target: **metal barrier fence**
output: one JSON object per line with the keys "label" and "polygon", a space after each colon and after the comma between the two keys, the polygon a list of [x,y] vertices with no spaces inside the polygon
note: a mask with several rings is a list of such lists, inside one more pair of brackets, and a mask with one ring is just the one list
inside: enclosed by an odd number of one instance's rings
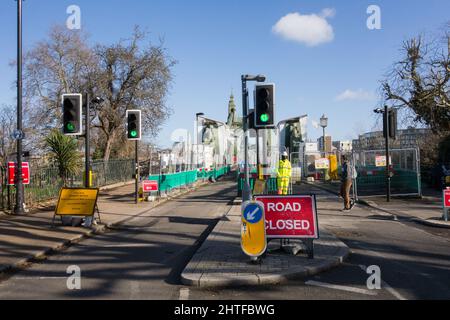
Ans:
{"label": "metal barrier fence", "polygon": [[[272,177],[267,180],[266,188],[266,192],[264,193],[268,194],[277,195],[278,193],[277,177]],[[238,177],[238,197],[241,197],[244,184],[244,179],[243,174],[239,174]],[[250,186],[251,190],[254,190],[254,186],[255,182],[258,178],[256,174],[252,173],[249,178]]]}
{"label": "metal barrier fence", "polygon": [[218,178],[227,174],[231,171],[231,166],[224,166],[218,168],[206,171],[199,171],[195,170],[175,173],[171,174],[153,175],[149,176],[149,180],[154,181],[158,181],[159,187],[159,192],[169,192],[174,189],[177,188],[189,186],[201,179],[204,180],[211,178],[218,179]]}
{"label": "metal barrier fence", "polygon": [[[353,152],[353,162],[358,173],[355,185],[355,192],[358,197],[363,196],[378,196],[386,194],[386,171],[385,150],[372,150],[368,151]],[[394,149],[390,151],[391,153],[391,163],[390,167],[391,177],[391,194],[400,196],[405,195],[422,196],[420,169],[420,155],[418,149]]]}
{"label": "metal barrier fence", "polygon": [[[38,203],[54,199],[58,197],[60,189],[63,185],[62,179],[59,177],[58,168],[53,166],[51,167],[30,167],[30,184],[24,186],[25,194],[25,202],[27,206],[32,206]],[[92,187],[101,187],[121,182],[125,182],[133,179],[134,169],[135,165],[134,160],[111,160],[106,162],[100,161],[94,161],[92,164]],[[1,194],[0,209],[4,209],[11,210],[15,202],[15,187],[7,185],[6,171],[2,167],[1,180]],[[80,187],[84,185],[84,173],[81,172],[75,176],[69,178],[67,182],[67,187]]]}

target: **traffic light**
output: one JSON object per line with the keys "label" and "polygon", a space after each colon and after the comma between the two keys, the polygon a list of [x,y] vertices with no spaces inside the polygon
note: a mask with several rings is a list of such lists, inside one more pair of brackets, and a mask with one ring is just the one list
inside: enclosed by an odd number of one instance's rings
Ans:
{"label": "traffic light", "polygon": [[126,111],[127,123],[127,139],[130,140],[141,140],[142,135],[141,132],[141,110],[128,110]]}
{"label": "traffic light", "polygon": [[66,135],[73,135],[73,136],[82,134],[82,94],[62,94],[63,124],[63,134]]}
{"label": "traffic light", "polygon": [[274,107],[275,103],[274,99],[275,85],[273,84],[257,84],[255,90],[255,101],[254,120],[254,124],[255,128],[263,128],[270,127],[274,126],[275,122],[274,115]]}
{"label": "traffic light", "polygon": [[395,109],[388,109],[387,122],[386,119],[386,114],[383,115],[383,134],[386,139],[387,132],[386,123],[388,126],[389,130],[388,134],[389,138],[391,138],[395,140],[397,135],[397,110]]}

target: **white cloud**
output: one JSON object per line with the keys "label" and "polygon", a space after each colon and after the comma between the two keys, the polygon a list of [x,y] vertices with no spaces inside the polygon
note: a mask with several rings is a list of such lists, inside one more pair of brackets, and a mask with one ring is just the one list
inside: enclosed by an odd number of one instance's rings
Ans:
{"label": "white cloud", "polygon": [[375,94],[371,92],[362,90],[361,89],[357,90],[353,90],[347,89],[336,97],[336,101],[371,101],[376,99]]}
{"label": "white cloud", "polygon": [[287,14],[278,21],[272,28],[272,32],[280,36],[285,39],[305,44],[311,47],[330,42],[334,39],[334,34],[333,27],[328,23],[327,18],[332,18],[335,14],[335,9],[326,8],[319,14],[303,15],[297,12]]}

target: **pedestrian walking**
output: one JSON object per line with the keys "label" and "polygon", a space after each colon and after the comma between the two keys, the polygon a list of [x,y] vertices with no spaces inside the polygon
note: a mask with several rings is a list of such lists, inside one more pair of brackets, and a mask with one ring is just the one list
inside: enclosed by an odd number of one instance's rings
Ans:
{"label": "pedestrian walking", "polygon": [[290,162],[288,158],[288,154],[285,150],[282,155],[282,159],[280,160],[278,165],[277,176],[278,194],[281,195],[287,195],[288,193],[290,180],[292,172],[292,167]]}
{"label": "pedestrian walking", "polygon": [[350,191],[353,183],[353,179],[356,178],[356,171],[352,163],[351,163],[346,155],[342,155],[342,166],[341,181],[341,185],[340,194],[344,200],[344,207],[343,212],[347,212],[351,210],[355,202],[350,198]]}

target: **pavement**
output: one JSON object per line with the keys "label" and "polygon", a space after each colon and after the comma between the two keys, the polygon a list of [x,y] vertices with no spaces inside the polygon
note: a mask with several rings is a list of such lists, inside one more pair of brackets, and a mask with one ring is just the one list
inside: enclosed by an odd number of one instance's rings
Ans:
{"label": "pavement", "polygon": [[[314,241],[314,259],[308,259],[305,250],[295,256],[279,249],[279,241],[274,241],[268,245],[269,252],[257,263],[251,263],[249,258],[242,252],[240,240],[241,216],[241,201],[236,200],[227,215],[219,222],[189,263],[181,275],[181,280],[184,285],[203,287],[217,287],[276,284],[286,282],[292,279],[297,279],[327,271],[342,264],[350,252],[347,246],[324,228],[320,228],[320,239]],[[295,240],[290,242],[294,244]]]}
{"label": "pavement", "polygon": [[[44,261],[34,263],[18,272],[11,273],[0,280],[0,299],[92,299],[175,300],[182,296],[179,275],[194,253],[219,220],[229,209],[229,204],[236,195],[236,185],[235,180],[222,179],[215,183],[204,185],[191,192],[187,192],[148,210],[141,208],[142,213],[132,216],[126,221],[109,228],[103,233],[88,237],[50,256]],[[67,285],[70,267],[78,267],[80,271],[80,290],[70,290]],[[121,198],[121,202],[132,202],[132,196]]]}
{"label": "pavement", "polygon": [[[396,219],[408,219],[429,226],[441,228],[450,228],[450,220],[446,222],[443,218],[443,210],[442,195],[437,196],[435,192],[429,192],[428,195],[421,198],[407,197],[392,197],[390,203],[386,202],[386,197],[379,196],[371,197],[359,197],[359,203],[366,205],[370,207],[392,215]],[[318,181],[314,182],[306,182],[309,184],[328,191],[339,196],[340,183],[336,181],[334,182],[325,182]]]}
{"label": "pavement", "polygon": [[45,259],[49,255],[64,249],[68,246],[83,239],[103,232],[107,229],[132,219],[177,196],[193,190],[191,189],[181,189],[174,192],[171,196],[152,202],[142,202],[136,205],[134,201],[134,184],[123,184],[102,189],[98,201],[101,220],[97,225],[90,228],[62,226],[59,219],[55,218],[55,225],[53,229],[51,224],[54,212],[54,205],[34,210],[30,214],[22,216],[16,216],[0,213],[0,274],[9,271],[20,269],[26,267],[31,263]]}

